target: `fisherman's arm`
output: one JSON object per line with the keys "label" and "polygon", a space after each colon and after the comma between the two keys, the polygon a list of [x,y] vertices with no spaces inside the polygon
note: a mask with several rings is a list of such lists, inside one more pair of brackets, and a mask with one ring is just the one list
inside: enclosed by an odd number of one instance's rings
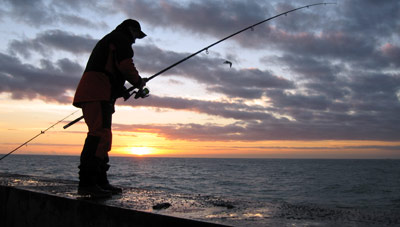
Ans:
{"label": "fisherman's arm", "polygon": [[136,68],[131,58],[130,58],[122,60],[119,64],[119,70],[126,80],[133,85],[138,88],[142,87],[144,82]]}

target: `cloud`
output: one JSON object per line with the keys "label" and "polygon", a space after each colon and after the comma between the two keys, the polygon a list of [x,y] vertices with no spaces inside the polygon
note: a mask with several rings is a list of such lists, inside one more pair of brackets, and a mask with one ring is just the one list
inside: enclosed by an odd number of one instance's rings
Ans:
{"label": "cloud", "polygon": [[[86,17],[81,15],[89,14],[86,11],[93,11],[102,12],[103,16],[107,15],[116,13],[112,8],[105,4],[104,5],[95,0],[80,1],[72,0],[61,0],[51,1],[37,0],[33,1],[25,0],[4,0],[5,5],[0,6],[0,12],[2,11],[11,18],[18,21],[34,27],[43,27],[49,25],[59,25],[63,26],[67,24],[70,25],[81,26],[91,28],[100,28],[105,26],[107,24],[98,19],[94,20],[88,15]],[[87,9],[84,14],[82,13],[83,9]]]}
{"label": "cloud", "polygon": [[144,132],[156,134],[161,137],[174,140],[207,141],[254,141],[277,140],[299,140],[303,141],[322,140],[374,140],[395,141],[399,140],[400,135],[391,133],[386,130],[378,129],[370,127],[360,127],[357,125],[334,125],[321,123],[317,124],[290,123],[284,124],[282,122],[276,123],[271,122],[266,123],[253,122],[246,124],[231,124],[227,125],[207,124],[198,124],[192,123],[188,124],[142,125],[130,125],[114,124],[112,129],[116,131],[139,132]]}
{"label": "cloud", "polygon": [[383,58],[382,61],[386,61],[389,66],[395,68],[396,68],[400,67],[400,46],[395,44],[387,43],[386,42],[381,48],[380,52]]}
{"label": "cloud", "polygon": [[37,1],[22,0],[20,1],[6,0],[5,2],[9,8],[9,14],[13,14],[13,18],[28,24],[33,25],[39,26],[45,24],[47,24],[54,21],[54,17],[51,14],[48,8],[44,2],[39,0]]}
{"label": "cloud", "polygon": [[56,101],[62,103],[71,103],[71,98],[64,93],[68,90],[74,90],[77,84],[78,72],[82,72],[82,69],[80,65],[67,59],[61,59],[54,63],[46,60],[41,60],[41,67],[36,67],[29,64],[24,64],[17,58],[6,54],[0,53],[0,93],[7,92],[12,94],[12,98],[17,99],[30,99],[39,98],[48,101]]}
{"label": "cloud", "polygon": [[[178,3],[175,1],[156,1],[150,4],[143,0],[137,0],[133,2],[117,1],[117,6],[129,17],[134,17],[155,27],[174,30],[179,27],[183,32],[188,32],[203,36],[212,36],[220,39],[237,31],[263,20],[281,13],[302,6],[296,5],[268,3],[257,1],[230,1],[229,3],[209,0],[198,2],[190,2],[186,4]],[[317,6],[310,9],[305,9],[291,13],[288,16],[269,21],[254,28],[254,32],[247,31],[231,39],[236,40],[242,47],[262,49],[267,49],[276,44],[273,42],[279,41],[283,34],[294,33],[292,34],[312,32],[332,21],[325,16],[330,6]]]}
{"label": "cloud", "polygon": [[[238,97],[243,98],[261,98],[267,89],[271,88],[290,89],[295,87],[293,82],[284,78],[273,75],[272,71],[253,69],[241,69],[227,68],[222,63],[224,60],[218,57],[208,57],[196,56],[189,60],[190,64],[183,63],[164,73],[164,75],[175,75],[193,79],[207,87],[210,91],[220,93],[232,98]],[[136,61],[139,68],[142,72],[156,73],[155,69],[159,68],[160,70],[190,55],[187,53],[178,53],[171,51],[165,51],[152,45],[134,47],[142,54]],[[157,56],[156,60],[153,56]]]}
{"label": "cloud", "polygon": [[34,39],[16,40],[12,40],[9,45],[10,52],[16,54],[20,54],[25,57],[31,56],[31,52],[40,53],[41,55],[48,56],[52,53],[58,51],[66,51],[75,54],[90,53],[94,46],[98,40],[93,39],[88,35],[78,35],[60,30],[47,30],[40,33]]}
{"label": "cloud", "polygon": [[108,29],[110,28],[107,24],[106,22],[98,21],[96,19],[94,23],[91,17],[86,18],[74,15],[68,14],[60,14],[59,17],[61,22],[64,26],[67,25],[72,25],[94,29]]}
{"label": "cloud", "polygon": [[137,0],[130,2],[116,0],[116,5],[121,10],[129,17],[136,18],[154,26],[174,29],[179,28],[184,29],[199,34],[211,34],[215,36],[226,35],[233,32],[237,29],[247,26],[265,17],[268,13],[269,5],[261,4],[256,1],[247,2],[239,1],[231,1],[227,2],[207,0],[199,2],[192,2],[184,3],[176,1],[154,1],[150,4],[144,0]]}
{"label": "cloud", "polygon": [[230,118],[243,121],[247,120],[270,119],[272,118],[275,119],[270,113],[266,112],[268,108],[263,107],[255,105],[251,106],[238,102],[211,101],[207,101],[190,99],[179,98],[169,97],[161,97],[153,95],[149,98],[143,99],[132,100],[122,105],[162,108],[178,110],[191,111],[199,113],[204,113],[210,115],[219,116],[225,118]]}
{"label": "cloud", "polygon": [[[372,1],[343,1],[336,5],[318,6],[293,12],[286,17],[278,18],[256,28],[254,32],[248,31],[234,38],[242,47],[262,49],[276,49],[289,55],[306,55],[316,58],[323,58],[331,60],[356,62],[363,67],[375,68],[376,62],[364,56],[374,56],[373,59],[379,58],[376,46],[387,36],[389,40],[396,36],[396,31],[400,26],[399,20],[393,20],[400,8],[400,2],[393,1],[383,4],[378,4]],[[155,27],[175,30],[177,27],[187,32],[221,38],[231,33],[268,17],[300,6],[286,3],[270,4],[262,4],[256,1],[248,2],[232,1],[228,3],[213,1],[190,2],[186,4],[180,4],[174,1],[157,1],[150,4],[142,0],[137,0],[133,2],[117,1],[117,6],[128,15],[139,19]],[[379,59],[378,63],[385,64],[384,59]],[[373,14],[366,15],[365,12],[373,12]]]}
{"label": "cloud", "polygon": [[[196,80],[206,86],[210,90],[224,94],[230,97],[251,98],[259,98],[265,94],[265,90],[269,88],[279,88],[283,89],[295,87],[292,82],[283,78],[275,76],[269,71],[263,71],[255,69],[244,69],[238,70],[224,67],[222,58],[200,57],[190,58],[191,64],[182,64],[166,73],[166,75],[174,75],[182,76]],[[97,41],[86,35],[77,35],[59,30],[47,30],[40,33],[33,39],[16,40],[12,40],[9,45],[10,54],[18,54],[24,57],[29,57],[35,52],[47,57],[53,53],[64,51],[75,54],[88,54],[91,50]],[[179,53],[171,51],[165,51],[153,45],[147,45],[134,47],[142,54],[136,62],[141,72],[156,72],[157,68],[162,68],[189,55],[186,53]],[[61,70],[67,74],[76,75],[81,73],[82,67],[75,63],[71,64],[72,60],[64,59],[58,63]]]}
{"label": "cloud", "polygon": [[[234,119],[237,123],[230,125],[217,125],[212,123],[204,125],[193,124],[185,125],[181,124],[175,125],[154,125],[147,127],[142,125],[138,128],[146,129],[171,139],[184,139],[187,134],[187,139],[212,140],[242,140],[246,141],[273,140],[328,140],[332,139],[345,140],[386,140],[390,141],[400,139],[400,121],[397,116],[400,110],[399,101],[394,98],[390,101],[381,105],[372,105],[373,100],[369,103],[356,97],[347,102],[339,103],[334,103],[322,96],[313,96],[283,94],[275,91],[274,95],[268,94],[272,102],[272,106],[268,108],[263,106],[253,105],[248,105],[238,102],[214,102],[198,100],[190,100],[179,98],[152,96],[144,100],[136,100],[125,105],[154,107],[197,112],[220,117]],[[276,117],[276,114],[291,117]],[[209,134],[205,133],[206,128],[210,129]]]}
{"label": "cloud", "polygon": [[[337,24],[341,30],[347,33],[360,34],[361,36],[370,37],[367,39],[377,39],[390,36],[396,33],[395,27],[399,28],[400,22],[394,19],[400,9],[400,2],[395,0],[389,0],[384,3],[371,0],[364,1],[364,0],[351,1],[347,0],[340,3],[337,15],[343,23]],[[380,34],[377,37],[376,34]]]}

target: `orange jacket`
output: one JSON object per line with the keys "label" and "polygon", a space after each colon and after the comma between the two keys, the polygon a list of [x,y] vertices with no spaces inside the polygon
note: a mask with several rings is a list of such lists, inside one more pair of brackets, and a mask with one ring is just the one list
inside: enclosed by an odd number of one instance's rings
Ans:
{"label": "orange jacket", "polygon": [[134,54],[131,46],[133,41],[128,34],[118,30],[114,30],[99,41],[96,45],[91,54],[81,79],[76,90],[73,102],[73,106],[80,107],[81,103],[85,102],[100,101],[111,101],[119,97],[121,92],[125,89],[124,84],[126,80],[133,85],[139,81],[140,77],[132,59]]}

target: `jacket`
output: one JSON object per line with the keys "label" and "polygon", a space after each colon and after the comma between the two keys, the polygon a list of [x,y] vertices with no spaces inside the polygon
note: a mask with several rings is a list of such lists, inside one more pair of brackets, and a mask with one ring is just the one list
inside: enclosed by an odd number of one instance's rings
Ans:
{"label": "jacket", "polygon": [[94,48],[90,56],[83,74],[75,93],[73,101],[73,105],[77,107],[81,107],[80,104],[84,102],[101,101],[114,101],[119,97],[121,97],[125,89],[124,85],[126,80],[133,85],[141,79],[132,59],[134,55],[134,53],[131,46],[133,42],[131,36],[126,32],[119,30],[114,30],[99,41]]}

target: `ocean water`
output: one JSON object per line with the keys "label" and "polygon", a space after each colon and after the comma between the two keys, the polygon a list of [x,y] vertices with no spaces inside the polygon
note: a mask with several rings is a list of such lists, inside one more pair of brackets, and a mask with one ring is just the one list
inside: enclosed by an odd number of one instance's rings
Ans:
{"label": "ocean water", "polygon": [[[280,212],[257,220],[253,217],[239,222],[227,222],[227,224],[249,225],[260,226],[288,223],[300,226],[400,226],[400,160],[351,160],[301,159],[226,159],[184,158],[157,158],[111,157],[109,176],[111,183],[125,187],[131,187],[175,193],[194,195],[214,196],[229,199],[239,209],[241,203],[246,203],[246,209],[259,209],[264,206],[273,207]],[[75,156],[44,156],[12,155],[0,162],[0,172],[39,176],[70,180],[77,180],[79,157]],[[226,219],[228,217],[214,217]]]}

